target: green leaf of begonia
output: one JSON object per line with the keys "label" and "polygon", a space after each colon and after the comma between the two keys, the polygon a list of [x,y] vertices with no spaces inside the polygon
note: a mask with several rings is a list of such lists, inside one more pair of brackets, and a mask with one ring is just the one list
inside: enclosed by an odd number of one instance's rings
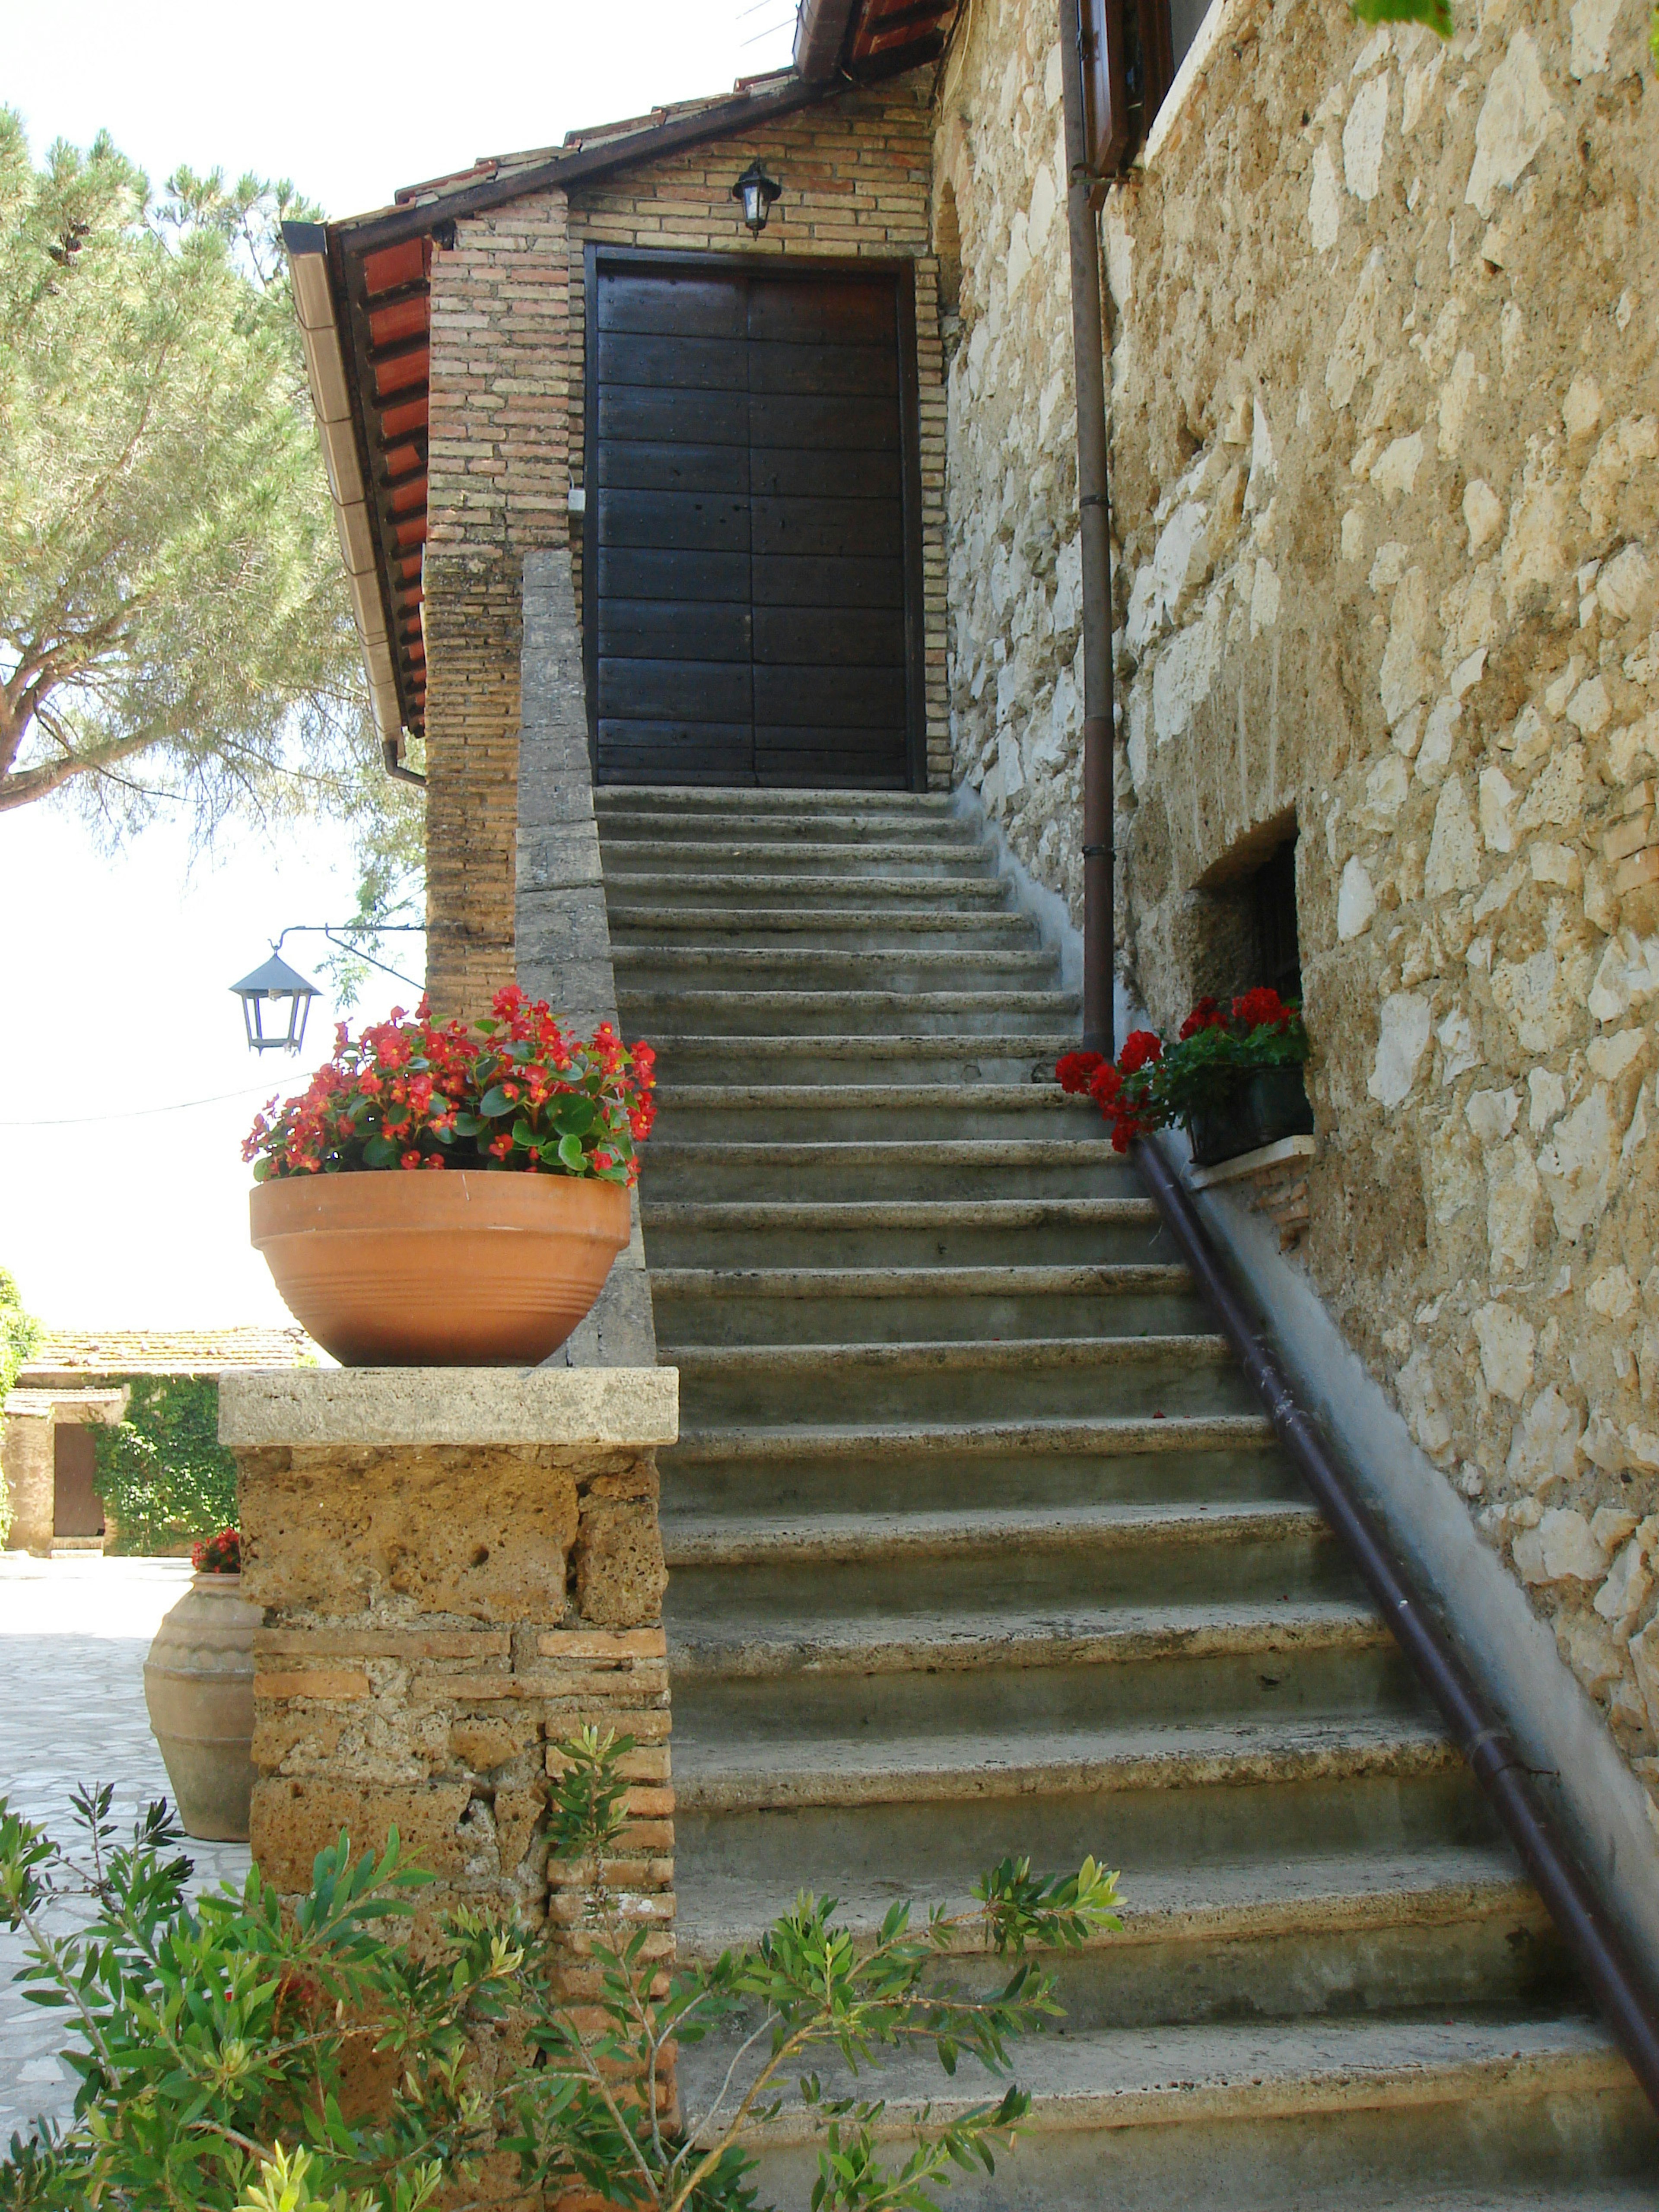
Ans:
{"label": "green leaf of begonia", "polygon": [[383,1135],[376,1135],[370,1138],[365,1145],[363,1156],[366,1166],[372,1169],[389,1168],[396,1164],[398,1156],[395,1146]]}
{"label": "green leaf of begonia", "polygon": [[579,1138],[570,1133],[561,1137],[557,1147],[558,1158],[570,1173],[580,1175],[585,1171],[586,1158]]}
{"label": "green leaf of begonia", "polygon": [[480,1114],[488,1118],[498,1118],[515,1111],[515,1103],[499,1085],[494,1085],[487,1091],[480,1103]]}

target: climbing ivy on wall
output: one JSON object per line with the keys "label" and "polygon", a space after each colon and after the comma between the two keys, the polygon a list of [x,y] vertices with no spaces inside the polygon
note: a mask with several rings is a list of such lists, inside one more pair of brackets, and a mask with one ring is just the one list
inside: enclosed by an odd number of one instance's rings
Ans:
{"label": "climbing ivy on wall", "polygon": [[237,1514],[234,1459],[218,1443],[218,1385],[215,1379],[140,1376],[125,1378],[131,1395],[126,1419],[118,1425],[94,1429],[99,1494],[118,1525],[117,1550],[143,1553],[183,1545],[234,1523]]}

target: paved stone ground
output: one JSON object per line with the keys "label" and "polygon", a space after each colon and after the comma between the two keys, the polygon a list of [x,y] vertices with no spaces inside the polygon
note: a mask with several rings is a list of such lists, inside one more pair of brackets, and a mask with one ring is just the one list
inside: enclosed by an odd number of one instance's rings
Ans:
{"label": "paved stone ground", "polygon": [[[125,1826],[149,1800],[171,1795],[162,1760],[149,1727],[142,1682],[143,1659],[163,1616],[189,1585],[188,1561],[75,1558],[39,1560],[0,1553],[0,1791],[15,1811],[46,1824],[60,1840],[70,1840],[70,1794],[79,1784],[112,1783],[113,1812]],[[0,1929],[0,2148],[39,2113],[68,2117],[74,2080],[54,2056],[67,2038],[62,2015],[25,2003],[11,1977],[25,1960],[25,1940]],[[250,1863],[246,1846],[190,1842],[198,1888],[228,1877],[240,1883]]]}

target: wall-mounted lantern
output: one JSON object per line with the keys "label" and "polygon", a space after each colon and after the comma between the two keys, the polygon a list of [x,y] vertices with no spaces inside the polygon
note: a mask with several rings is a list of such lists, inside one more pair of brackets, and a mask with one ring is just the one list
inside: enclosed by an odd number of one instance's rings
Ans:
{"label": "wall-mounted lantern", "polygon": [[301,1048],[311,1001],[319,995],[317,988],[288,964],[274,950],[270,959],[231,988],[242,1003],[249,1049],[259,1053],[280,1048],[296,1054]]}
{"label": "wall-mounted lantern", "polygon": [[757,237],[766,226],[772,205],[781,194],[782,186],[768,174],[761,162],[756,159],[740,176],[732,188],[732,197],[742,203],[744,220],[750,234]]}

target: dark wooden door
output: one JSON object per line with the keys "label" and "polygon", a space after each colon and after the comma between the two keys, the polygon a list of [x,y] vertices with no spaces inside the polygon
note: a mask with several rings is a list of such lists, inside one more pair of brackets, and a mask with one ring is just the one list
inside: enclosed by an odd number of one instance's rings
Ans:
{"label": "dark wooden door", "polygon": [[94,1442],[91,1429],[84,1425],[59,1422],[54,1425],[54,1534],[62,1537],[87,1537],[99,1535],[104,1526],[103,1506],[95,1491],[96,1465]]}
{"label": "dark wooden door", "polygon": [[683,267],[599,260],[592,274],[589,671],[597,776],[600,781],[905,787],[918,753],[913,496],[908,484],[905,347],[914,342],[894,271],[785,274],[707,261]]}

